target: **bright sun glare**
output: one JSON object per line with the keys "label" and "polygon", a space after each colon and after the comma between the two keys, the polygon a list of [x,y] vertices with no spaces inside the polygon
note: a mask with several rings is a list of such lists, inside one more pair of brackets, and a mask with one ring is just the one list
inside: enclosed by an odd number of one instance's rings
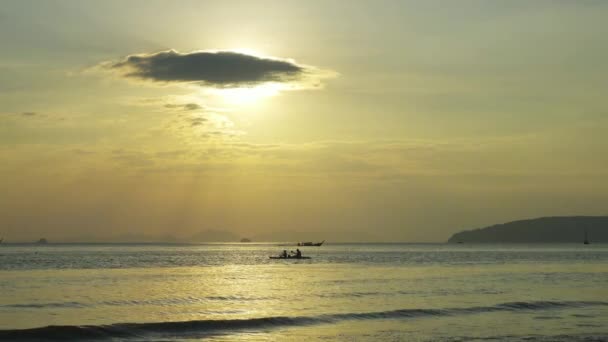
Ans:
{"label": "bright sun glare", "polygon": [[[224,103],[228,105],[242,106],[243,105],[251,105],[265,98],[275,96],[281,91],[289,88],[287,85],[275,82],[269,82],[250,87],[227,88],[221,89],[208,89],[204,92],[211,94],[219,98]],[[248,48],[236,48],[229,51],[231,51],[259,57],[265,57],[265,55],[254,49]]]}

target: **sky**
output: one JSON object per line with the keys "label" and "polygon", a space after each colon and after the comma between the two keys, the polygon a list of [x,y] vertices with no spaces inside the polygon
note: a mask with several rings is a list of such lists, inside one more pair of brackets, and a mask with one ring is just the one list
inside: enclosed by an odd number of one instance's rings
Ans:
{"label": "sky", "polygon": [[598,1],[249,1],[65,1],[0,0],[0,235],[7,241],[32,241],[44,237],[52,241],[200,241],[225,233],[261,241],[289,241],[293,240],[443,242],[455,232],[524,218],[573,215],[605,215],[608,201],[608,107],[605,97],[608,86],[608,2]]}

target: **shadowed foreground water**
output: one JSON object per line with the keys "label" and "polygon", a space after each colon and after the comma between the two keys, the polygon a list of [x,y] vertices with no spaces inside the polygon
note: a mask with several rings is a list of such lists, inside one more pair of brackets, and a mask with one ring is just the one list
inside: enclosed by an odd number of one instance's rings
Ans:
{"label": "shadowed foreground water", "polygon": [[0,340],[79,339],[146,340],[301,340],[305,339],[459,341],[475,340],[602,341],[608,337],[608,245],[421,245],[405,244],[375,245],[331,245],[301,248],[313,260],[271,260],[267,257],[289,247],[266,244],[213,244],[197,246],[130,245],[96,245],[0,246]]}

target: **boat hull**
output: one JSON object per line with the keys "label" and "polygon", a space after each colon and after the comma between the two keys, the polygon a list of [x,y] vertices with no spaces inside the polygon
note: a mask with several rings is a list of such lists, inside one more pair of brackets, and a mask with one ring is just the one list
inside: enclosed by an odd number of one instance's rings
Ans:
{"label": "boat hull", "polygon": [[268,258],[273,259],[291,260],[300,260],[305,259],[303,260],[311,259],[311,257],[287,257],[289,258],[283,257],[271,256]]}
{"label": "boat hull", "polygon": [[316,243],[310,242],[301,242],[296,245],[298,246],[322,246],[325,241],[324,239],[324,241]]}

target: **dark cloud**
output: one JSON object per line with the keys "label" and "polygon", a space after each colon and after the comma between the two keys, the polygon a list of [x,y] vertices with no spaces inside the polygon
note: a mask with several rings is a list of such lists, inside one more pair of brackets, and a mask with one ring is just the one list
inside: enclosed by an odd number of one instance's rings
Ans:
{"label": "dark cloud", "polygon": [[199,117],[195,117],[197,118],[190,118],[191,126],[199,126],[204,124],[209,121],[207,118]]}
{"label": "dark cloud", "polygon": [[169,82],[196,83],[224,87],[250,85],[273,81],[282,82],[297,80],[306,73],[307,68],[289,60],[267,58],[227,51],[212,52],[208,51],[200,51],[188,53],[182,53],[172,50],[150,54],[130,55],[124,61],[106,63],[102,64],[104,68],[115,71],[125,77],[165,83]]}
{"label": "dark cloud", "polygon": [[9,115],[13,116],[14,115],[18,115],[30,117],[38,115],[38,113],[30,111],[26,112],[0,112],[0,115]]}
{"label": "dark cloud", "polygon": [[180,109],[186,111],[190,111],[199,110],[203,109],[203,107],[195,103],[188,103],[186,104],[165,104],[164,108],[176,109]]}
{"label": "dark cloud", "polygon": [[203,108],[199,105],[195,103],[190,103],[183,105],[184,110],[198,110]]}

